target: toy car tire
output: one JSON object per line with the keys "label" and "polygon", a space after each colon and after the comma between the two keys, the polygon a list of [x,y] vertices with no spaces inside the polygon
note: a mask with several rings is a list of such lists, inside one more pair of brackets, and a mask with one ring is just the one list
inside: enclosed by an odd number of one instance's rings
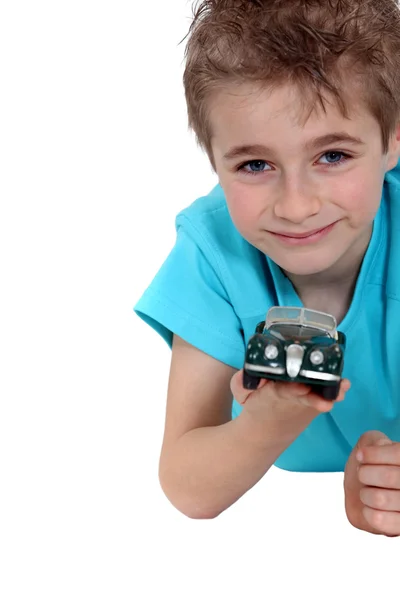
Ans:
{"label": "toy car tire", "polygon": [[255,377],[250,375],[244,371],[243,372],[243,386],[245,389],[256,390],[258,386],[260,381],[260,377]]}
{"label": "toy car tire", "polygon": [[322,387],[321,394],[324,399],[329,400],[336,400],[340,390],[340,382],[334,385]]}

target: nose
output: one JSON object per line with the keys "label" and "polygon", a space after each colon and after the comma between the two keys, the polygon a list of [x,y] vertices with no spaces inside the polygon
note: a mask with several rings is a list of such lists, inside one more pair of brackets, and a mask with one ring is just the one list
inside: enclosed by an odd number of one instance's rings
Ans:
{"label": "nose", "polygon": [[314,191],[308,186],[297,180],[292,179],[287,181],[280,192],[278,197],[274,205],[274,212],[275,216],[293,223],[300,224],[307,220],[310,217],[316,215],[320,211],[321,203]]}

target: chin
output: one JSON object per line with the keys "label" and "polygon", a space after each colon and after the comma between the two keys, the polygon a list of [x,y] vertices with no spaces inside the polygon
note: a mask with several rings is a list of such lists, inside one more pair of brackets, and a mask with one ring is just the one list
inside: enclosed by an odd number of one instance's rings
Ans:
{"label": "chin", "polygon": [[325,257],[321,254],[315,253],[314,256],[296,255],[298,256],[290,258],[281,256],[272,257],[274,256],[269,255],[272,260],[277,264],[286,272],[289,274],[300,276],[302,275],[307,276],[325,272],[335,264],[338,258],[334,257]]}
{"label": "chin", "polygon": [[307,265],[295,265],[281,266],[282,269],[289,274],[293,275],[302,276],[308,276],[315,275],[319,273],[322,273],[328,269],[332,265],[322,266],[314,266],[309,264]]}

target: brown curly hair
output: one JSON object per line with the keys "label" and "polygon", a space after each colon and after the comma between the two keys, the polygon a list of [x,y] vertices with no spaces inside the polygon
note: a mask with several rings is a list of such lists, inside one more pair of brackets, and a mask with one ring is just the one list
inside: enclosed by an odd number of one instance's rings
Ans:
{"label": "brown curly hair", "polygon": [[348,118],[348,104],[344,101],[350,87],[359,90],[360,98],[380,125],[384,154],[388,151],[389,140],[396,127],[400,111],[400,10],[397,0],[199,0],[193,4],[193,18],[188,33],[189,38],[185,50],[186,61],[183,79],[188,113],[188,128],[194,131],[198,145],[206,152],[215,171],[211,145],[212,133],[209,120],[209,102],[211,95],[230,83],[252,82],[272,89],[280,84],[289,83],[296,85],[301,92],[302,109],[307,109],[309,117],[317,102],[325,112],[326,91],[333,98],[344,117]]}

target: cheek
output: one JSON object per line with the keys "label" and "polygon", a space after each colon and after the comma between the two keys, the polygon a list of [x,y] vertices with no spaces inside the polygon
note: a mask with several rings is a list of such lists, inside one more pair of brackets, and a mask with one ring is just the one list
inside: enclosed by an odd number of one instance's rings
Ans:
{"label": "cheek", "polygon": [[339,199],[337,203],[341,208],[345,210],[354,225],[362,225],[372,220],[377,212],[380,202],[382,191],[382,186],[383,182],[378,178],[366,177],[364,173],[357,182],[350,182],[339,191],[336,197]]}
{"label": "cheek", "polygon": [[230,215],[237,228],[241,231],[245,231],[254,227],[257,223],[262,213],[265,209],[265,198],[261,191],[254,188],[256,187],[241,185],[236,183],[224,190]]}

